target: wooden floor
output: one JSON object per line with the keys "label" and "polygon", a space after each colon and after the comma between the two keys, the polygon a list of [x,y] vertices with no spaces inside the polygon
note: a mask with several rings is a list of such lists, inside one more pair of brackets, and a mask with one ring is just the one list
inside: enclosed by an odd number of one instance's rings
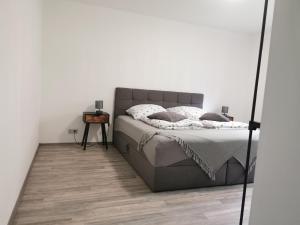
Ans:
{"label": "wooden floor", "polygon": [[[117,151],[110,145],[108,153],[100,146],[91,147],[85,153],[78,145],[42,145],[39,150],[31,172],[14,221],[14,225],[118,225],[221,225],[233,225],[238,224],[242,190],[241,186],[200,189],[158,193],[152,193]],[[247,202],[245,224],[247,224],[252,187],[250,188]]]}

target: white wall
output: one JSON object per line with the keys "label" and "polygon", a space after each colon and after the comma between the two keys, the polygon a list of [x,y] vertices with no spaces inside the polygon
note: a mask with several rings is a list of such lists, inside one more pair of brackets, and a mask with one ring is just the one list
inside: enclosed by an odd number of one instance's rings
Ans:
{"label": "white wall", "polygon": [[205,94],[205,109],[211,111],[219,111],[222,105],[230,105],[230,113],[235,116],[237,120],[249,121],[257,57],[257,51],[258,35],[253,35],[223,31],[152,17],[82,3],[60,0],[45,1],[44,7],[43,52],[43,99],[40,132],[40,139],[41,143],[62,142],[73,142],[73,137],[66,132],[70,128],[79,128],[82,136],[83,125],[81,121],[81,113],[94,103],[94,99],[103,99],[106,111],[112,113],[115,87],[126,87],[194,92],[201,92]]}
{"label": "white wall", "polygon": [[268,75],[266,84],[265,99],[263,113],[261,139],[259,147],[255,186],[254,191],[250,221],[250,225],[295,225],[300,224],[300,185],[299,172],[300,158],[299,143],[300,107],[299,103],[300,95],[300,78],[299,74],[300,70],[300,46],[299,42],[300,38],[300,2],[295,0],[276,1],[276,2],[269,60]]}
{"label": "white wall", "polygon": [[7,224],[33,157],[38,145],[39,114],[40,108],[39,102],[40,94],[40,58],[41,30],[40,26],[41,20],[41,7],[38,0],[1,0],[0,3],[0,98],[1,105],[0,116],[0,140],[1,146],[0,151],[1,155],[0,160],[0,224],[3,225]]}
{"label": "white wall", "polygon": [[[271,35],[271,29],[267,29],[265,34],[264,45],[262,59],[260,72],[260,76],[257,96],[256,109],[255,120],[257,121],[261,121],[263,106],[264,102],[265,86],[267,76],[267,72],[269,56],[269,51]],[[258,61],[259,47],[259,43],[257,43],[257,47],[255,49],[255,53],[256,59],[254,63],[253,68],[256,74],[256,70]],[[254,80],[252,84],[251,82],[252,90],[251,96],[253,96],[254,92],[255,81],[254,83]],[[272,10],[273,12],[273,7],[269,7],[269,16],[273,17]],[[257,35],[257,40],[261,39],[260,38],[260,34]]]}

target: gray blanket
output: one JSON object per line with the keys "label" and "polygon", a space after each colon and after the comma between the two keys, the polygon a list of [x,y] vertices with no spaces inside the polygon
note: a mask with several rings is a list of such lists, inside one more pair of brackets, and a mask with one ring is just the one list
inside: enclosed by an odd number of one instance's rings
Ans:
{"label": "gray blanket", "polygon": [[[213,129],[200,132],[196,130],[185,130],[184,132],[176,130],[160,131],[148,131],[143,134],[139,142],[138,150],[142,150],[144,145],[156,135],[161,135],[174,140],[180,145],[187,156],[192,159],[206,172],[210,179],[215,180],[215,173],[232,157],[239,161],[245,169],[246,163],[246,158],[249,130],[236,129],[218,130],[221,132],[217,132]],[[253,139],[250,160],[250,173],[254,166],[256,161],[257,146],[259,135],[259,130],[253,133]]]}

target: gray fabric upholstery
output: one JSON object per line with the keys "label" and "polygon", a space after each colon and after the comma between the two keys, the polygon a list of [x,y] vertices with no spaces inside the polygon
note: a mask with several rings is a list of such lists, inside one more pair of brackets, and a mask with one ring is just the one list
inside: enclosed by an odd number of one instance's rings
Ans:
{"label": "gray fabric upholstery", "polygon": [[[119,151],[123,156],[141,177],[153,192],[177,190],[183,189],[204,187],[221,186],[242,184],[244,180],[244,168],[233,158],[226,163],[224,165],[216,174],[216,180],[212,181],[201,168],[190,159],[185,160],[169,166],[159,167],[153,167],[142,153],[137,151],[137,143],[132,138],[121,132],[114,131],[114,138],[115,136],[114,144]],[[248,179],[248,183],[252,183],[254,179],[254,169]]]}
{"label": "gray fabric upholstery", "polygon": [[202,94],[191,93],[175,92],[166,91],[148,90],[139,89],[121,88],[116,88],[115,97],[114,118],[120,115],[126,115],[126,110],[132,106],[140,104],[155,104],[160,105],[166,108],[178,106],[192,106],[202,108],[203,104],[204,95]]}
{"label": "gray fabric upholstery", "polygon": [[224,122],[228,122],[231,120],[229,119],[223,115],[216,113],[205,113],[204,115],[200,117],[200,120],[208,120],[215,121]]}

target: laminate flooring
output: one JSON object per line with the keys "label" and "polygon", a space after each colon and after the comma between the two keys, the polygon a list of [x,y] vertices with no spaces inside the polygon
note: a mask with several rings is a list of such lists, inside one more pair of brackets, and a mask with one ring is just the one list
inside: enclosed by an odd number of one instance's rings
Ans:
{"label": "laminate flooring", "polygon": [[[44,145],[40,146],[19,205],[16,210],[16,215],[13,222],[14,225],[197,225],[238,225],[242,192],[242,186],[208,188],[156,193],[152,193],[136,173],[114,147],[110,146],[107,152],[100,144],[83,151],[78,145],[68,144],[60,145]],[[248,191],[244,225],[248,220],[252,190],[251,186]]]}

